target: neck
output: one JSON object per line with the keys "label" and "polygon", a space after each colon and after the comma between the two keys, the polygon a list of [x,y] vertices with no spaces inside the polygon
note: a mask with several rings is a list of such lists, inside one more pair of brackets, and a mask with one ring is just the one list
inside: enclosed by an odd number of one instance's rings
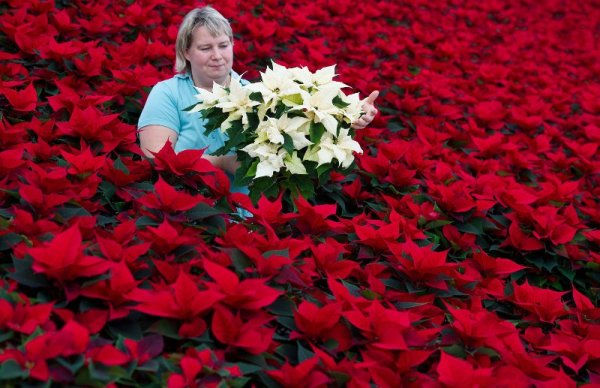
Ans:
{"label": "neck", "polygon": [[[194,85],[197,87],[210,91],[212,91],[213,85],[213,81],[211,80],[209,85],[204,84],[200,82],[199,77],[195,77],[191,72],[190,76]],[[214,80],[214,82],[216,82],[220,85],[224,87],[228,87],[231,81],[231,74],[228,74],[224,79],[220,80]]]}

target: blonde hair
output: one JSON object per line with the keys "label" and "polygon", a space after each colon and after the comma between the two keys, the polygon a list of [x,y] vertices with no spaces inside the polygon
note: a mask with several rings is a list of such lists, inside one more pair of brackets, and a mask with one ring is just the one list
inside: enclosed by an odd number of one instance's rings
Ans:
{"label": "blonde hair", "polygon": [[189,49],[193,39],[193,34],[195,29],[202,26],[206,28],[212,36],[217,36],[223,34],[227,35],[233,44],[233,34],[231,26],[228,20],[220,13],[211,6],[206,6],[201,8],[197,8],[189,12],[184,18],[179,28],[175,44],[176,52],[175,71],[179,73],[186,71],[190,73],[190,64],[185,57],[185,53]]}

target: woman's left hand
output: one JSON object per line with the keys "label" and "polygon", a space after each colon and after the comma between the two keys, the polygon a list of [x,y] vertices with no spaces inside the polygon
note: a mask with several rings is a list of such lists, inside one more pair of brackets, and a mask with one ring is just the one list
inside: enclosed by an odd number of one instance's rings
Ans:
{"label": "woman's left hand", "polygon": [[362,109],[365,113],[357,120],[352,124],[352,128],[357,129],[362,129],[366,127],[374,118],[378,112],[377,108],[375,107],[374,103],[380,92],[376,90],[371,93],[363,102]]}

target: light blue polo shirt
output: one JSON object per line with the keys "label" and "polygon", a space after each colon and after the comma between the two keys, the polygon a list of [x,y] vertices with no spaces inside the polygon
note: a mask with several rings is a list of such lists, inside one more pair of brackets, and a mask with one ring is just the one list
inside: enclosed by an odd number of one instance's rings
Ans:
{"label": "light blue polo shirt", "polygon": [[[227,135],[218,130],[213,131],[208,135],[204,135],[206,119],[202,119],[199,112],[191,113],[183,110],[199,102],[195,96],[199,94],[188,73],[181,73],[171,78],[157,83],[152,89],[144,106],[138,121],[138,131],[147,125],[160,125],[171,129],[179,135],[174,147],[175,152],[191,149],[205,149],[206,154],[211,154],[224,145]],[[236,187],[232,185],[231,192],[247,192],[247,187]],[[236,72],[232,71],[232,77],[238,78],[240,77]],[[242,79],[242,85],[249,82]]]}
{"label": "light blue polo shirt", "polygon": [[[211,154],[223,145],[227,135],[218,130],[213,131],[209,136],[204,135],[206,120],[201,118],[200,112],[190,113],[183,110],[199,102],[195,96],[199,93],[195,87],[189,74],[183,73],[158,83],[154,86],[149,95],[139,118],[138,125],[138,130],[149,125],[160,125],[171,129],[179,135],[174,148],[175,152],[191,149],[206,149],[206,154]],[[232,77],[240,78],[238,74],[232,71]],[[242,83],[248,83],[243,79]]]}

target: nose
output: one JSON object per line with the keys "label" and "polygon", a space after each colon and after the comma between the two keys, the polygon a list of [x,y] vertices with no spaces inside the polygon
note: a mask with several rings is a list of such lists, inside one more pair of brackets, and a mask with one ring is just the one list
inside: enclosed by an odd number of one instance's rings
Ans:
{"label": "nose", "polygon": [[221,59],[222,55],[219,48],[217,47],[216,47],[212,50],[211,55],[211,57],[214,59]]}

